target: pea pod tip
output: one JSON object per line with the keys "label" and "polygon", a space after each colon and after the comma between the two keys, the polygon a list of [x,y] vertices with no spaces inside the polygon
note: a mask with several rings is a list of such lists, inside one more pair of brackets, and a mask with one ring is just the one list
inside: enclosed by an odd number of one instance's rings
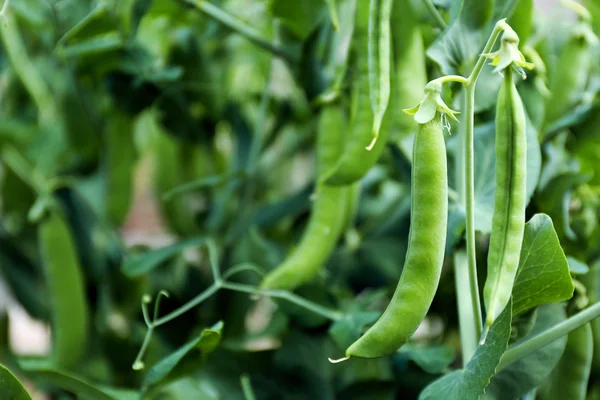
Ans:
{"label": "pea pod tip", "polygon": [[328,358],[329,362],[333,364],[340,363],[349,359],[350,357],[351,356],[347,356],[339,359],[336,359]]}

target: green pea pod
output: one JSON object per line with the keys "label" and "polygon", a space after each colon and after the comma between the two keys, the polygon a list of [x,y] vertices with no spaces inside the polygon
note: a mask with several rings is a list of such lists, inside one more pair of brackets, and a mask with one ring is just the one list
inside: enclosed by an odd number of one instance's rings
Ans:
{"label": "green pea pod", "polygon": [[488,258],[488,274],[484,289],[484,298],[487,316],[486,322],[489,327],[504,309],[510,298],[518,266],[525,225],[527,149],[526,144],[526,122],[524,108],[512,78],[512,67],[510,66],[503,71],[504,77],[498,96],[496,115],[496,183],[493,215]]}
{"label": "green pea pod", "polygon": [[591,27],[585,21],[580,21],[575,28],[566,44],[560,51],[560,55],[556,59],[556,64],[550,69],[549,80],[549,87],[550,95],[546,103],[545,126],[549,126],[553,122],[565,115],[580,99],[585,90],[594,60],[594,54],[592,50],[592,43],[597,40],[591,31]]}
{"label": "green pea pod", "polygon": [[192,235],[200,233],[193,213],[191,209],[190,195],[177,196],[176,198],[163,202],[161,196],[168,191],[197,177],[191,177],[185,167],[185,152],[190,150],[190,146],[179,142],[170,136],[165,132],[157,132],[156,138],[152,148],[154,165],[154,176],[153,183],[158,196],[161,213],[172,230],[179,235],[186,236]]}
{"label": "green pea pod", "polygon": [[540,398],[543,400],[585,400],[586,396],[592,360],[593,346],[592,329],[589,322],[569,333],[565,350],[559,362],[549,377],[549,386],[541,394]]}
{"label": "green pea pod", "polygon": [[393,353],[407,341],[414,333],[427,314],[439,284],[445,249],[448,208],[448,196],[446,149],[441,125],[438,117],[425,124],[419,126],[413,146],[413,156],[411,202],[411,218],[408,249],[402,274],[392,300],[379,320],[361,337],[346,350],[346,357],[377,358]]}
{"label": "green pea pod", "polygon": [[73,369],[81,359],[85,351],[88,332],[89,319],[87,298],[85,292],[85,284],[84,279],[70,231],[63,217],[56,211],[51,211],[50,215],[38,226],[38,239],[41,255],[45,269],[45,273],[50,295],[50,300],[52,313],[53,363],[57,366],[67,369]]}
{"label": "green pea pod", "polygon": [[[329,186],[321,182],[316,187],[310,218],[306,229],[299,244],[285,260],[265,277],[262,283],[263,288],[293,289],[312,280],[323,267],[338,241],[347,220],[347,213],[348,199],[351,194],[351,186]],[[345,116],[343,110],[337,106],[326,106],[321,113],[319,120],[317,151],[317,172],[318,176],[336,162],[340,154],[341,138],[345,125]]]}
{"label": "green pea pod", "polygon": [[[588,273],[580,278],[582,282],[585,286],[587,291],[586,294],[591,305],[599,301],[600,301],[600,261],[592,265]],[[600,374],[600,319],[596,318],[590,322],[592,328],[593,340],[593,346],[592,371],[596,374]]]}
{"label": "green pea pod", "polygon": [[390,21],[392,10],[392,0],[370,0],[369,20],[368,37],[369,35],[368,52],[368,60],[371,104],[374,115],[373,126],[373,136],[372,141],[366,148],[370,150],[375,144],[378,138],[384,116],[388,107],[390,95],[390,72],[391,68],[390,63],[391,42]]}
{"label": "green pea pod", "polygon": [[[418,18],[415,14],[409,1],[402,1],[393,8],[392,17],[394,60],[394,90],[398,105],[391,110],[395,113],[394,117],[398,126],[398,138],[392,138],[396,141],[404,139],[412,133],[417,127],[413,116],[404,113],[402,109],[411,107],[421,101],[424,93],[423,89],[428,82],[425,61],[425,53],[422,35]],[[406,153],[410,155],[410,147]]]}
{"label": "green pea pod", "polygon": [[127,216],[131,204],[133,189],[133,169],[135,161],[135,151],[132,134],[133,130],[133,125],[130,118],[123,114],[116,113],[109,119],[106,136],[107,174],[107,191],[106,195],[108,220],[115,226],[120,226],[124,221]]}
{"label": "green pea pod", "polygon": [[345,140],[345,144],[342,155],[334,167],[329,168],[327,173],[323,178],[328,185],[347,185],[360,180],[377,161],[385,147],[390,123],[390,113],[385,113],[378,138],[371,149],[367,150],[373,139],[372,131],[374,116],[370,101],[370,87],[368,54],[369,44],[368,28],[369,24],[369,1],[361,1],[357,3],[356,20],[353,42],[356,61],[356,71],[352,93],[356,96],[353,100],[353,107],[356,111],[352,119],[351,133],[349,138]]}

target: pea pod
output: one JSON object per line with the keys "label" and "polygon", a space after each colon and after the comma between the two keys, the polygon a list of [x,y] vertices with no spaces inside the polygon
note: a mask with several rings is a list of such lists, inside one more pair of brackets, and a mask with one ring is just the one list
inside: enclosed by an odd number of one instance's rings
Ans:
{"label": "pea pod", "polygon": [[411,217],[408,249],[402,274],[392,300],[379,320],[361,337],[346,350],[346,357],[377,358],[393,353],[411,337],[426,316],[438,287],[444,256],[446,237],[448,203],[447,168],[445,143],[439,118],[435,118],[429,122],[418,127],[413,147],[413,156],[411,202]]}
{"label": "pea pod", "polygon": [[504,71],[504,79],[499,92],[496,113],[496,184],[493,215],[488,258],[488,274],[484,289],[484,298],[487,316],[485,321],[489,327],[504,309],[510,298],[518,266],[525,225],[526,187],[526,123],[523,105],[513,81],[512,67],[508,66]]}
{"label": "pea pod", "polygon": [[[425,51],[419,21],[409,1],[404,1],[393,7],[392,17],[394,60],[394,93],[401,107],[395,107],[389,111],[395,112],[394,118],[398,127],[398,138],[394,137],[394,141],[406,139],[417,127],[413,117],[403,112],[402,109],[419,103],[424,93],[423,89],[427,83],[427,74],[425,62]],[[410,146],[405,152],[410,156]]]}
{"label": "pea pod", "polygon": [[560,55],[556,60],[556,64],[550,69],[549,80],[550,95],[546,103],[545,125],[548,126],[566,114],[579,101],[582,94],[585,90],[594,60],[594,54],[591,47],[598,41],[588,22],[582,20],[574,27],[567,42],[560,50]]}
{"label": "pea pod", "polygon": [[[586,294],[590,304],[593,304],[600,301],[600,262],[597,262],[591,266],[589,271],[587,274],[580,278],[582,282],[585,286],[587,291]],[[592,371],[596,374],[600,373],[600,319],[596,318],[590,322],[592,328],[593,340],[593,344]]]}
{"label": "pea pod", "polygon": [[390,72],[391,68],[390,63],[391,41],[390,22],[392,7],[392,0],[370,0],[369,21],[368,36],[369,34],[368,53],[368,58],[371,104],[374,115],[373,126],[373,137],[371,142],[366,148],[370,150],[375,144],[378,138],[384,116],[388,107],[390,95]]}
{"label": "pea pod", "polygon": [[390,113],[385,113],[379,135],[371,149],[367,150],[373,139],[373,128],[374,114],[370,102],[369,55],[369,37],[368,33],[369,21],[369,1],[359,1],[357,5],[353,44],[356,62],[353,93],[356,112],[353,116],[350,137],[344,140],[345,144],[342,154],[337,163],[328,169],[322,179],[329,185],[347,185],[361,179],[377,161],[385,147],[390,123]]}
{"label": "pea pod", "polygon": [[540,397],[544,400],[585,400],[590,373],[593,349],[592,329],[589,322],[569,333],[565,350],[559,362],[550,376],[549,381],[549,387],[544,391]]}
{"label": "pea pod", "polygon": [[65,220],[57,211],[53,210],[47,218],[41,222],[38,228],[38,239],[41,255],[45,269],[45,273],[50,295],[50,301],[52,313],[52,330],[53,346],[52,357],[54,365],[67,369],[74,368],[83,355],[86,347],[86,339],[88,335],[89,315],[84,279],[71,234]]}
{"label": "pea pod", "polygon": [[[321,182],[317,186],[308,225],[299,244],[287,258],[274,270],[265,277],[261,286],[265,288],[293,289],[313,279],[322,268],[333,250],[347,222],[347,210],[351,193],[351,186],[329,186]],[[317,175],[321,176],[322,172],[335,163],[339,156],[341,144],[340,139],[345,127],[345,116],[343,110],[337,106],[327,106],[322,112],[319,119],[317,151]]]}

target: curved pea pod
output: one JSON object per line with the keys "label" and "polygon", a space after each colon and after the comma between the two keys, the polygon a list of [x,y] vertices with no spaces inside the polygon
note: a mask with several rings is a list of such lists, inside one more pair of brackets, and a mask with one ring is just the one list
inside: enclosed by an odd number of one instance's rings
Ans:
{"label": "curved pea pod", "polygon": [[56,211],[51,211],[49,216],[41,222],[38,228],[38,240],[46,278],[49,291],[52,316],[52,336],[53,342],[52,357],[54,365],[67,369],[73,369],[81,359],[86,348],[89,324],[89,309],[85,292],[85,284],[84,279],[70,231],[63,217]]}
{"label": "curved pea pod", "polygon": [[526,199],[526,156],[527,152],[526,135],[526,122],[524,108],[512,78],[512,70],[510,66],[504,70],[504,79],[498,95],[496,115],[496,183],[492,224],[488,257],[488,274],[483,291],[486,310],[486,322],[489,327],[505,308],[510,298],[518,266],[524,231]]}
{"label": "curved pea pod", "polygon": [[[308,224],[298,245],[282,263],[265,277],[262,283],[263,288],[293,289],[312,280],[322,269],[329,256],[335,247],[347,222],[347,210],[351,193],[351,186],[330,186],[319,181],[314,194],[314,199]],[[345,127],[345,116],[342,109],[336,106],[327,106],[322,112],[319,119],[317,147],[317,175],[336,162],[340,152],[341,143],[340,139]]]}
{"label": "curved pea pod", "polygon": [[415,14],[410,1],[401,1],[392,9],[392,28],[394,59],[394,89],[397,102],[400,106],[390,110],[395,113],[394,118],[398,128],[398,137],[393,139],[402,140],[411,134],[417,127],[413,116],[406,114],[402,110],[420,102],[424,93],[423,89],[428,82],[425,61],[425,52],[422,35],[418,18]]}
{"label": "curved pea pod", "polygon": [[586,396],[592,360],[593,346],[592,329],[589,322],[569,333],[565,350],[559,362],[553,371],[549,378],[549,386],[542,393],[541,400],[585,400]]}
{"label": "curved pea pod", "polygon": [[[378,160],[385,147],[391,122],[390,113],[385,113],[378,138],[373,145],[373,125],[375,116],[371,105],[370,96],[369,59],[368,61],[369,47],[368,23],[369,19],[369,1],[360,1],[357,5],[355,30],[354,31],[353,45],[356,61],[354,80],[353,96],[357,96],[352,100],[356,111],[351,122],[350,137],[344,139],[345,145],[341,156],[335,166],[331,167],[323,178],[326,184],[337,186],[350,184],[360,180]],[[371,150],[366,149],[372,144]]]}
{"label": "curved pea pod", "polygon": [[346,350],[346,357],[376,358],[391,354],[399,348],[412,336],[427,314],[438,287],[441,273],[445,250],[448,207],[448,192],[446,150],[441,124],[437,117],[426,124],[419,126],[413,146],[413,156],[411,202],[411,217],[408,248],[404,267],[392,300],[379,320],[361,337]]}

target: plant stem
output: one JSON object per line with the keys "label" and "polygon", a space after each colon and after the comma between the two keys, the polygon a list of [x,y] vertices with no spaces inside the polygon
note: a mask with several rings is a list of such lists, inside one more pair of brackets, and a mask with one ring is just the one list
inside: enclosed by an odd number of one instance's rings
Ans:
{"label": "plant stem", "polygon": [[510,347],[503,355],[498,366],[497,371],[498,372],[506,368],[516,361],[541,348],[549,344],[572,331],[600,316],[600,302],[596,302],[591,306],[560,323],[540,333],[534,337],[522,343]]}
{"label": "plant stem", "polygon": [[342,313],[322,306],[298,296],[291,292],[284,290],[261,290],[255,286],[229,282],[222,282],[222,288],[224,289],[259,295],[264,295],[273,298],[277,298],[286,300],[331,320],[335,321],[340,319],[344,316]]}
{"label": "plant stem", "polygon": [[[462,151],[464,160],[463,169],[463,185],[459,185],[466,214],[466,239],[469,289],[471,300],[472,314],[472,323],[477,334],[474,344],[476,346],[483,327],[479,290],[477,275],[476,254],[475,221],[474,211],[475,207],[474,174],[474,130],[475,92],[477,79],[485,63],[485,57],[480,55],[468,79],[463,83],[465,87],[465,133],[462,137],[463,141]],[[496,25],[485,46],[482,54],[490,53],[499,35],[506,26],[505,20],[499,20]],[[450,80],[457,80],[453,76]],[[468,345],[467,349],[472,348]]]}
{"label": "plant stem", "polygon": [[284,49],[275,45],[254,28],[243,21],[209,2],[205,0],[180,0],[183,2],[194,6],[205,14],[229,28],[245,37],[258,46],[274,54],[288,62],[293,64],[296,58]]}
{"label": "plant stem", "polygon": [[243,374],[240,378],[245,400],[256,400],[256,398],[253,390],[251,384],[249,376],[247,374]]}
{"label": "plant stem", "polygon": [[429,12],[434,19],[436,23],[442,30],[446,29],[447,25],[446,23],[437,9],[434,4],[432,0],[425,0],[424,2]]}
{"label": "plant stem", "polygon": [[451,82],[457,82],[466,85],[468,81],[465,77],[458,75],[446,75],[448,76],[443,76],[435,79],[430,82],[438,82],[442,84],[444,83]]}
{"label": "plant stem", "polygon": [[217,292],[221,287],[219,283],[215,283],[210,286],[204,291],[198,295],[193,299],[181,307],[162,317],[154,321],[153,321],[152,325],[154,328],[164,324],[178,317],[196,306]]}
{"label": "plant stem", "polygon": [[475,353],[480,333],[479,328],[476,323],[477,319],[473,314],[474,310],[472,298],[473,294],[470,289],[469,285],[470,281],[469,276],[469,271],[466,253],[463,250],[454,252],[454,262],[455,284],[459,315],[459,323],[463,364],[467,363]]}

